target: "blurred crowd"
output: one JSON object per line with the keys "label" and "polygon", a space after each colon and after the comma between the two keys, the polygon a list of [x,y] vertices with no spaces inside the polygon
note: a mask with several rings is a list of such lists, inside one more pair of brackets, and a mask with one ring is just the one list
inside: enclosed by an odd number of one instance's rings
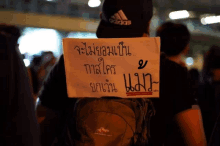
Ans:
{"label": "blurred crowd", "polygon": [[[1,68],[5,67],[1,77],[1,85],[1,94],[4,93],[5,102],[1,102],[1,115],[4,115],[6,120],[1,124],[2,133],[5,144],[9,142],[19,143],[20,141],[19,137],[23,137],[23,133],[26,136],[22,143],[29,141],[27,145],[39,145],[39,136],[36,131],[39,131],[38,124],[42,124],[49,109],[39,106],[34,108],[38,101],[38,96],[43,83],[51,69],[52,69],[57,60],[54,56],[52,52],[42,52],[41,55],[34,55],[29,67],[25,67],[23,61],[22,54],[19,53],[19,44],[17,44],[17,40],[20,36],[20,30],[15,26],[4,24],[0,24],[0,35],[1,39],[0,54]],[[157,29],[157,36],[161,36],[161,52],[165,53],[168,59],[182,66],[188,73],[190,80],[189,86],[193,95],[194,101],[198,103],[202,113],[203,124],[207,141],[207,142],[217,146],[220,145],[219,141],[220,113],[220,47],[216,46],[212,46],[204,55],[204,62],[202,71],[195,68],[188,70],[181,56],[186,56],[189,50],[190,34],[186,26],[182,24],[177,24],[170,22],[166,22]],[[4,82],[5,80],[9,81],[9,79],[14,79],[16,83]],[[15,124],[14,131],[17,131],[17,135],[11,133],[13,133],[13,124]],[[25,116],[29,116],[25,118],[19,123],[19,119]],[[10,141],[11,135],[14,135],[14,140]],[[21,126],[24,128],[20,130],[16,128]],[[24,131],[26,125],[30,128]],[[10,56],[11,61],[8,62],[8,56]],[[25,107],[24,112],[22,112],[22,107]],[[21,111],[20,116],[16,111]],[[9,133],[8,126],[12,132]],[[27,135],[32,135],[29,139]],[[14,92],[12,96],[12,88]],[[7,91],[2,90],[7,88]],[[38,138],[34,139],[34,136]],[[176,42],[173,41],[175,38]],[[21,72],[19,76],[17,75]],[[24,89],[19,89],[23,87]],[[29,111],[32,113],[27,113]],[[16,109],[12,108],[16,107]],[[8,135],[4,133],[8,133]],[[33,133],[37,134],[33,135]]]}
{"label": "blurred crowd", "polygon": [[49,51],[47,52],[42,52],[41,55],[34,55],[32,60],[29,66],[27,67],[28,69],[29,76],[30,80],[33,90],[34,99],[36,102],[38,94],[38,93],[41,87],[43,82],[47,75],[48,74],[55,63],[56,62],[56,58],[54,57],[53,52]]}

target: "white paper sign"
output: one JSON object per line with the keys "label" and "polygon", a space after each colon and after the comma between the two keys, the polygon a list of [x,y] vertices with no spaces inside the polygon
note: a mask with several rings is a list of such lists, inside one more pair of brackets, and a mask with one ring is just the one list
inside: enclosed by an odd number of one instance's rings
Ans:
{"label": "white paper sign", "polygon": [[146,97],[144,98],[154,97],[159,98],[159,78],[160,50],[160,38],[153,38],[143,37],[141,38],[128,38],[106,39],[75,39],[67,38],[63,39],[64,58],[66,75],[68,97],[72,98],[77,97],[92,97],[115,96],[125,98],[135,98]]}

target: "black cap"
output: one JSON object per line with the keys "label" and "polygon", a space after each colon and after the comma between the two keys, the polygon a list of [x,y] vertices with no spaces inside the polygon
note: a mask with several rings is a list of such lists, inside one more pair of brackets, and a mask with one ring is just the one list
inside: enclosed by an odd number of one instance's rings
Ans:
{"label": "black cap", "polygon": [[101,19],[101,21],[97,30],[96,34],[98,38],[119,38],[126,37],[124,38],[131,37],[141,37],[145,31],[146,33],[148,28],[148,26],[153,14],[153,11],[152,0],[105,0],[103,4]]}

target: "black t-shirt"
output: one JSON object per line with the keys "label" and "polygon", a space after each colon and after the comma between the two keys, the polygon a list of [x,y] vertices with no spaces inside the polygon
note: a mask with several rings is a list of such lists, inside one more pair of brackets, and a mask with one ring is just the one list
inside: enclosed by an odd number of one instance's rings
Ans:
{"label": "black t-shirt", "polygon": [[[160,71],[160,99],[152,98],[156,111],[156,115],[152,118],[151,127],[151,131],[152,137],[156,137],[154,145],[161,145],[164,139],[164,134],[165,136],[169,124],[172,120],[175,115],[180,112],[191,108],[194,103],[193,97],[190,94],[188,77],[187,76],[187,69],[181,66],[176,63],[169,60],[164,56],[161,56]],[[77,100],[69,97],[68,99],[67,92],[65,73],[64,60],[63,55],[62,55],[57,63],[52,70],[48,77],[44,83],[41,91],[40,98],[42,105],[46,106],[46,107],[58,110],[62,110],[71,105]]]}
{"label": "black t-shirt", "polygon": [[[151,133],[152,137],[154,140],[154,146],[156,145],[161,146],[164,141],[168,139],[168,136],[173,134],[172,128],[174,128],[173,121],[173,117],[177,114],[185,110],[192,108],[192,105],[196,104],[195,98],[193,97],[189,79],[188,74],[187,68],[183,67],[180,65],[172,61],[168,60],[165,56],[161,56],[160,67],[160,98],[158,99],[151,99],[153,100],[156,111],[156,115],[152,118],[151,125]],[[180,138],[178,137],[172,137],[172,140],[171,138],[173,144],[169,143],[169,146],[171,145],[175,145],[175,138]],[[177,141],[180,139],[176,140]]]}

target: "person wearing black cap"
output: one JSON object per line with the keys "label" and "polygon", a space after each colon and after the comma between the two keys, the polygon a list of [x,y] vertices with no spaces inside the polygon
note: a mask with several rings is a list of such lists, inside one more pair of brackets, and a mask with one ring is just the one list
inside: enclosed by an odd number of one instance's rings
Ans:
{"label": "person wearing black cap", "polygon": [[[201,122],[201,117],[200,110],[192,107],[194,101],[190,101],[187,89],[188,84],[186,74],[180,71],[176,71],[177,66],[164,57],[161,58],[160,73],[161,74],[160,81],[160,99],[152,99],[156,109],[156,116],[152,118],[151,127],[151,133],[153,141],[153,145],[157,146],[161,146],[165,143],[168,130],[167,127],[173,119],[179,127],[184,139],[185,145],[192,146],[206,146],[206,140],[204,133],[203,126]],[[98,38],[116,38],[149,37],[149,26],[153,13],[152,0],[138,0],[134,1],[130,0],[105,0],[103,5],[101,17],[101,21],[96,32]],[[44,84],[39,97],[42,105],[55,110],[60,111],[64,110],[67,107],[72,105],[77,100],[68,98],[67,94],[64,61],[63,54],[57,63],[54,67]],[[181,86],[175,87],[180,84],[178,83],[181,82]],[[178,100],[175,99],[178,95]]]}
{"label": "person wearing black cap", "polygon": [[150,0],[138,0],[134,2],[134,1],[130,0],[124,1],[126,0],[115,0],[111,1],[109,0],[105,0],[103,6],[101,16],[101,21],[96,32],[97,37],[100,38],[123,38],[138,37],[142,37],[144,33],[149,35],[149,29],[150,21],[153,15],[153,10],[152,1]]}

